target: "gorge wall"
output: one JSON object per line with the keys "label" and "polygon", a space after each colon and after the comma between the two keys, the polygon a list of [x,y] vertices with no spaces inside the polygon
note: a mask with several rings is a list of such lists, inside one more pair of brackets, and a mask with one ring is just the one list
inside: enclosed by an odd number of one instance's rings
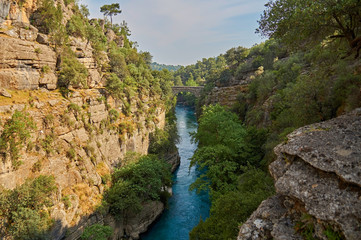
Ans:
{"label": "gorge wall", "polygon": [[308,237],[323,239],[338,239],[343,238],[355,240],[361,236],[361,223],[360,214],[361,200],[360,196],[361,190],[360,182],[361,178],[360,158],[361,154],[361,109],[357,109],[352,112],[331,120],[303,127],[288,135],[286,141],[275,148],[277,159],[269,167],[270,172],[274,179],[277,195],[264,201],[252,215],[241,227],[238,239],[302,239]]}
{"label": "gorge wall", "polygon": [[[134,96],[123,97],[120,101],[115,99],[104,89],[105,78],[91,46],[87,41],[80,38],[70,37],[70,47],[75,54],[79,62],[85,66],[88,72],[87,83],[88,89],[82,89],[77,86],[70,87],[67,99],[63,97],[57,88],[60,59],[56,48],[47,34],[40,33],[29,21],[38,7],[36,0],[14,1],[0,0],[0,123],[0,133],[4,130],[3,123],[7,122],[18,111],[28,114],[36,126],[26,144],[21,146],[19,159],[15,161],[8,152],[0,152],[0,188],[11,189],[25,182],[26,179],[44,175],[54,176],[58,192],[53,197],[54,206],[49,210],[55,222],[49,239],[78,239],[86,225],[106,222],[115,229],[114,240],[126,234],[136,239],[165,208],[162,202],[147,203],[142,212],[129,218],[126,223],[117,221],[109,215],[105,217],[95,211],[101,202],[104,190],[110,183],[110,175],[115,167],[123,166],[126,153],[133,152],[147,155],[149,144],[149,134],[157,128],[165,128],[165,104],[159,95],[152,93],[149,89]],[[64,25],[72,15],[73,3],[66,5],[60,0],[54,2],[62,8]],[[125,43],[110,30],[103,30],[109,42],[114,41],[121,48]],[[168,160],[173,164],[173,170],[178,163],[176,154]],[[104,56],[102,64],[109,64],[109,59]]]}

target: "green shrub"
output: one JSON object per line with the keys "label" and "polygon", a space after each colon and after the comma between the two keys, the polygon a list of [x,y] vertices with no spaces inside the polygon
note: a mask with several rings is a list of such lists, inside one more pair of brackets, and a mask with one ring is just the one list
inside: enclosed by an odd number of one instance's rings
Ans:
{"label": "green shrub", "polygon": [[63,195],[62,199],[61,199],[64,204],[65,208],[68,209],[70,208],[72,204],[71,203],[70,199],[68,195],[64,196]]}
{"label": "green shrub", "polygon": [[119,112],[117,110],[113,109],[112,109],[108,112],[108,116],[110,123],[113,123],[117,121],[119,117]]}
{"label": "green shrub", "polygon": [[68,34],[73,36],[82,38],[86,37],[86,28],[88,23],[83,19],[82,15],[78,14],[74,14],[69,20],[67,23],[66,27]]}
{"label": "green shrub", "polygon": [[201,220],[199,224],[190,232],[190,239],[205,240],[234,239],[237,237],[239,229],[239,224],[247,220],[254,210],[255,211],[261,202],[268,197],[274,194],[274,190],[272,178],[266,173],[261,170],[250,167],[252,168],[244,168],[245,173],[240,176],[238,180],[238,185],[236,191],[230,191],[213,199],[209,218],[204,221]]}
{"label": "green shrub", "polygon": [[36,54],[40,54],[41,53],[41,49],[39,48],[35,48],[34,51]]}
{"label": "green shrub", "polygon": [[13,167],[16,169],[20,166],[21,162],[17,160],[21,157],[20,152],[21,149],[30,137],[31,131],[36,129],[36,126],[29,114],[24,111],[20,111],[16,110],[12,116],[12,118],[5,123],[3,131],[0,137],[0,151],[6,154],[9,153],[11,158]]}
{"label": "green shrub", "polygon": [[74,53],[70,51],[72,50],[67,50],[62,56],[62,62],[60,67],[58,85],[61,87],[70,87],[68,86],[87,88],[87,83],[88,71],[86,67],[81,63],[80,63],[74,55]]}
{"label": "green shrub", "polygon": [[114,98],[121,99],[124,95],[124,85],[116,74],[112,73],[107,77],[105,89],[106,88],[111,94]]}
{"label": "green shrub", "polygon": [[45,136],[45,137],[46,138],[41,141],[41,145],[46,153],[46,154],[50,155],[49,154],[53,153],[54,150],[53,145],[55,138],[54,132],[50,134]]}
{"label": "green shrub", "polygon": [[112,235],[113,231],[113,229],[109,226],[107,226],[99,224],[96,224],[86,227],[83,233],[80,238],[80,239],[87,240],[91,239],[92,240],[106,240]]}
{"label": "green shrub", "polygon": [[78,118],[81,113],[81,107],[74,103],[70,103],[68,106],[68,110],[73,112],[74,115],[77,120],[79,120]]}
{"label": "green shrub", "polygon": [[75,149],[74,148],[71,148],[67,151],[66,155],[69,159],[74,160],[75,160],[76,154]]}
{"label": "green shrub", "polygon": [[49,239],[46,235],[47,232],[53,224],[53,222],[50,217],[48,210],[53,204],[51,197],[56,191],[56,187],[54,177],[42,175],[33,180],[28,180],[22,185],[18,186],[12,190],[4,190],[0,192],[0,217],[3,222],[2,228],[0,230],[1,236],[11,236],[15,239],[25,240],[36,239]]}
{"label": "green shrub", "polygon": [[67,41],[67,35],[64,27],[62,23],[63,17],[63,13],[60,4],[54,5],[54,0],[41,0],[38,8],[34,14],[38,18],[32,19],[32,23],[38,28],[40,32],[50,35],[50,40],[58,46],[62,46],[65,41]]}
{"label": "green shrub", "polygon": [[122,218],[127,211],[140,211],[142,208],[142,203],[151,200],[160,200],[160,195],[165,186],[170,186],[171,182],[170,166],[164,162],[158,159],[154,156],[148,155],[140,158],[139,161],[127,164],[126,166],[115,170],[112,176],[112,185],[105,193],[104,198],[106,205],[108,205],[111,214],[118,218]]}
{"label": "green shrub", "polygon": [[49,66],[48,65],[44,65],[41,69],[41,72],[45,74],[50,72],[51,70]]}

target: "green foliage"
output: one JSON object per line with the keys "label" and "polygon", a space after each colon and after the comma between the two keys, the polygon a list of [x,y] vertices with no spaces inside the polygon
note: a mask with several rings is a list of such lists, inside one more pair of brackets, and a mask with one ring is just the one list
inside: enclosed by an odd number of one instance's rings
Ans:
{"label": "green foliage", "polygon": [[124,88],[124,84],[121,82],[119,78],[116,74],[112,73],[107,77],[106,86],[105,86],[108,91],[112,94],[112,96],[118,99],[120,99],[123,97],[124,91],[123,93]]}
{"label": "green foliage", "polygon": [[73,36],[75,37],[79,37],[84,38],[86,35],[87,25],[88,23],[81,14],[76,14],[72,15],[72,16],[67,23],[66,27],[68,34]]}
{"label": "green foliage", "polygon": [[264,155],[264,151],[262,147],[266,139],[266,133],[263,129],[259,130],[251,127],[247,129],[239,121],[237,115],[228,111],[219,105],[212,105],[203,109],[203,113],[199,119],[199,124],[197,133],[192,133],[193,140],[198,143],[198,148],[191,159],[191,166],[197,165],[201,169],[207,169],[191,186],[192,189],[196,188],[200,191],[209,189],[213,191],[223,193],[234,189],[238,178],[239,174],[243,173],[242,166],[246,166],[250,164],[257,167],[261,166],[261,161]]}
{"label": "green foliage", "polygon": [[115,170],[112,176],[112,185],[105,193],[104,198],[105,204],[109,206],[109,212],[118,218],[122,218],[128,211],[136,212],[142,210],[142,203],[151,200],[160,200],[160,195],[166,186],[170,186],[171,182],[171,177],[169,165],[153,156],[149,155],[141,157],[138,161],[130,163],[123,167]]}
{"label": "green foliage", "polygon": [[[179,137],[177,133],[177,128],[175,122],[174,122],[168,117],[166,122],[166,126],[164,130],[157,128],[156,128],[154,132],[150,134],[149,146],[148,151],[151,154],[157,154],[160,158],[164,158],[168,154],[172,153],[177,149],[175,145],[178,141]],[[174,112],[169,113],[174,115]]]}
{"label": "green foliage", "polygon": [[76,154],[75,149],[74,148],[71,148],[67,151],[66,155],[69,159],[74,160],[75,160]]}
{"label": "green foliage", "polygon": [[341,240],[346,238],[344,237],[343,237],[341,233],[333,230],[331,226],[328,226],[324,232],[323,233],[327,238],[329,240]]}
{"label": "green foliage", "polygon": [[41,145],[46,153],[49,155],[49,154],[53,153],[54,149],[53,150],[53,145],[55,138],[55,134],[53,133],[50,134],[45,136],[45,138],[41,141]]}
{"label": "green foliage", "polygon": [[101,11],[104,15],[105,16],[110,16],[111,20],[111,24],[112,22],[112,17],[117,15],[118,14],[119,14],[123,11],[121,10],[120,9],[119,3],[114,3],[109,5],[103,5],[100,9],[100,13]]}
{"label": "green foliage", "polygon": [[64,204],[65,208],[68,209],[70,208],[72,204],[71,203],[70,199],[68,195],[65,196],[64,195],[61,199]]}
{"label": "green foliage", "polygon": [[58,46],[62,45],[66,39],[67,36],[65,32],[65,29],[62,23],[63,15],[62,10],[60,4],[54,5],[54,0],[41,0],[37,12],[39,14],[35,14],[38,18],[33,22],[38,28],[42,32],[50,35],[50,39]]}
{"label": "green foliage", "polygon": [[1,236],[11,236],[17,239],[25,240],[36,239],[47,239],[46,233],[52,225],[53,223],[50,217],[47,209],[53,205],[51,197],[56,190],[56,187],[54,177],[42,175],[33,180],[28,180],[22,185],[18,186],[12,190],[2,190],[0,193],[0,217],[3,224],[1,230]]}
{"label": "green foliage", "polygon": [[41,69],[41,72],[45,74],[50,72],[51,70],[49,66],[48,65],[44,65]]}
{"label": "green foliage", "polygon": [[75,3],[75,0],[64,0],[65,6],[67,6],[72,3]]}
{"label": "green foliage", "polygon": [[108,114],[109,116],[108,115],[110,123],[113,123],[117,121],[119,117],[119,112],[117,110],[113,109],[111,109]]}
{"label": "green foliage", "polygon": [[268,197],[274,192],[272,179],[263,171],[255,167],[262,167],[261,161],[264,156],[263,144],[264,144],[267,136],[266,131],[252,127],[245,128],[239,120],[236,114],[232,113],[219,105],[213,105],[205,107],[199,121],[198,131],[192,134],[193,140],[198,143],[198,148],[191,159],[191,166],[197,165],[200,170],[205,170],[191,186],[191,189],[210,191],[212,198],[211,216],[205,221],[200,221],[199,225],[194,228],[190,234],[190,239],[228,239],[235,238],[238,232],[238,224],[246,220],[253,211],[257,208],[261,201]]}
{"label": "green foliage", "polygon": [[81,63],[78,61],[74,53],[69,49],[63,53],[62,58],[62,62],[60,68],[58,82],[59,87],[64,87],[68,88],[70,86],[87,88],[87,83],[88,71],[86,67]]}
{"label": "green foliage", "polygon": [[240,176],[238,180],[238,185],[236,189],[237,190],[229,191],[213,200],[211,210],[210,217],[203,221],[201,220],[199,224],[190,232],[190,240],[207,240],[230,239],[234,239],[237,237],[239,229],[239,224],[247,220],[252,213],[264,199],[274,194],[273,183],[272,178],[262,171],[251,167],[252,168],[245,169],[245,173]]}
{"label": "green foliage", "polygon": [[[184,67],[182,65],[178,70],[174,72],[174,82],[179,81],[178,77],[181,77],[182,82],[184,86],[188,80],[192,80],[187,84],[193,85],[194,79],[205,79],[215,82],[219,78],[219,74],[225,69],[227,68],[226,62],[225,58],[221,55],[216,58],[203,59],[195,64]],[[178,82],[177,86],[181,86]],[[199,83],[204,84],[202,81]],[[196,82],[197,86],[199,84]]]}
{"label": "green foliage", "polygon": [[151,69],[154,70],[160,71],[164,69],[167,69],[169,71],[173,71],[173,72],[178,70],[181,66],[182,65],[176,65],[178,66],[171,65],[161,64],[154,62],[152,62],[151,65]]}
{"label": "green foliage", "polygon": [[83,233],[80,238],[80,239],[87,240],[91,239],[92,240],[106,240],[112,235],[113,231],[113,229],[109,226],[99,224],[96,224],[86,227]]}
{"label": "green foliage", "polygon": [[266,9],[260,19],[258,32],[260,32],[264,35],[281,39],[290,46],[294,48],[298,48],[306,45],[312,47],[324,40],[337,39],[344,39],[348,44],[350,50],[356,52],[357,56],[361,46],[361,37],[359,31],[361,24],[361,18],[359,4],[359,0],[347,0],[339,1],[335,0],[327,1],[320,1],[304,0],[300,1],[290,0],[278,0],[271,1],[266,5]]}
{"label": "green foliage", "polygon": [[28,113],[24,111],[20,111],[16,110],[12,116],[12,118],[6,121],[4,125],[4,128],[0,137],[0,152],[5,153],[5,154],[9,153],[12,161],[12,164],[15,169],[18,168],[21,163],[18,159],[20,158],[20,151],[24,146],[24,145],[30,137],[31,131],[36,129],[36,126],[32,119]]}

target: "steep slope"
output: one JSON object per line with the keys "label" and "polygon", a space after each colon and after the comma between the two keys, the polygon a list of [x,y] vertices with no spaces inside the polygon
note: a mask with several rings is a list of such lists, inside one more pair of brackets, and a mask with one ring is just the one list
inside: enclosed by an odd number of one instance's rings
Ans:
{"label": "steep slope", "polygon": [[[148,154],[150,135],[156,128],[163,129],[166,124],[165,111],[170,108],[171,95],[166,83],[160,87],[160,81],[166,81],[160,76],[154,77],[150,69],[146,67],[139,53],[120,32],[114,33],[110,26],[99,20],[88,20],[80,15],[78,6],[72,1],[45,1],[20,0],[14,1],[0,0],[0,168],[1,202],[10,190],[15,189],[30,180],[42,176],[54,176],[56,191],[51,196],[52,203],[41,214],[49,215],[54,222],[51,232],[44,238],[51,239],[78,239],[85,227],[95,223],[107,223],[115,228],[114,239],[127,234],[137,238],[165,208],[161,201],[146,203],[141,213],[129,216],[126,223],[116,220],[112,216],[96,211],[102,200],[102,194],[110,185],[110,175],[116,167],[124,167],[127,154],[131,153]],[[11,221],[6,209],[1,209],[0,238],[11,239]],[[70,24],[76,24],[79,17],[89,29],[92,39],[88,39],[71,32]],[[114,68],[127,73],[123,77],[114,88],[104,88]],[[58,25],[52,29],[44,29],[44,12],[50,15],[58,13],[62,16]],[[170,153],[169,160],[175,168],[179,162],[177,153]],[[121,56],[109,57],[112,51],[122,52]],[[114,62],[118,59],[122,60],[119,66]],[[141,81],[133,80],[137,76],[141,77]],[[44,4],[50,3],[49,7],[44,9]]]}
{"label": "steep slope", "polygon": [[359,239],[361,233],[359,227],[361,223],[359,216],[361,204],[360,193],[361,169],[359,161],[361,154],[361,109],[357,109],[346,115],[324,122],[307,126],[299,129],[288,135],[285,143],[278,145],[275,149],[277,160],[270,165],[269,169],[275,181],[277,195],[264,201],[246,222],[241,227],[238,239],[301,239],[305,237],[310,237],[322,239],[338,238],[353,239]]}

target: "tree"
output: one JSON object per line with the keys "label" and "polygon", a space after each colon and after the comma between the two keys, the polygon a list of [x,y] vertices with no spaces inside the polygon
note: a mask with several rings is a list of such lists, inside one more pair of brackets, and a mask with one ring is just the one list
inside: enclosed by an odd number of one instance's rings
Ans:
{"label": "tree", "polygon": [[111,22],[112,25],[112,16],[116,16],[116,15],[121,13],[123,11],[121,10],[120,9],[119,3],[112,3],[114,4],[107,5],[103,5],[100,9],[100,11],[104,14],[105,18],[106,16],[110,16]]}
{"label": "tree", "polygon": [[183,84],[182,80],[180,76],[176,76],[174,80],[174,85],[177,86],[183,86]]}
{"label": "tree", "polygon": [[165,188],[171,185],[171,179],[170,166],[165,162],[156,158],[155,156],[149,155],[141,157],[137,162],[130,163],[123,167],[115,170],[112,176],[112,186],[105,192],[104,199],[109,208],[111,214],[118,218],[120,218],[124,216],[128,210],[132,212],[140,211],[144,202],[151,200],[160,200]]}
{"label": "tree", "polygon": [[81,4],[80,7],[80,11],[82,15],[86,18],[88,18],[90,14],[89,10],[87,5],[85,5]]}
{"label": "tree", "polygon": [[267,37],[272,37],[281,39],[288,45],[296,48],[304,46],[309,46],[315,43],[318,43],[324,40],[342,39],[347,41],[349,48],[348,56],[355,52],[355,57],[358,57],[361,46],[361,34],[360,30],[361,24],[361,4],[359,0],[326,0],[322,1],[306,0],[275,0],[267,2],[266,8],[259,22],[259,27],[256,31]]}
{"label": "tree", "polygon": [[192,73],[190,73],[190,76],[186,82],[186,86],[198,86],[198,85],[195,81]]}

